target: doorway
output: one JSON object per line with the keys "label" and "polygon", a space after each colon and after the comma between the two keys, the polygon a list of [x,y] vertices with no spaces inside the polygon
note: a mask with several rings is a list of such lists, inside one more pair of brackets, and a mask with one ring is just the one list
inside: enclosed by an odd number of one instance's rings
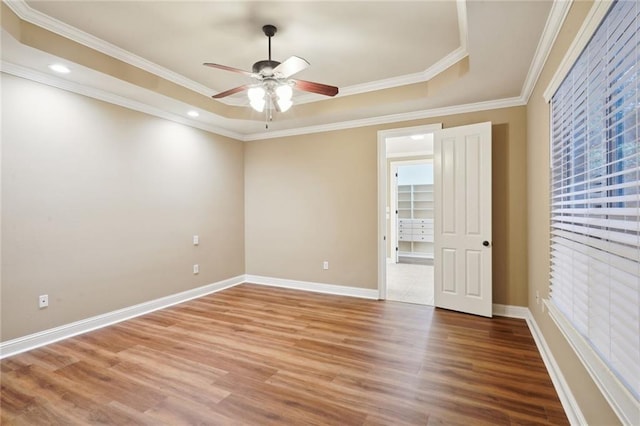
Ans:
{"label": "doorway", "polygon": [[[492,263],[491,140],[491,122],[484,122],[441,130],[441,124],[383,131],[378,132],[378,285],[380,299],[388,299],[387,267],[394,264],[394,254],[391,249],[399,236],[391,234],[391,225],[398,215],[391,204],[390,159],[394,154],[388,151],[392,138],[416,135],[415,139],[425,139],[421,135],[433,134],[433,147],[432,152],[434,177],[433,194],[433,220],[434,306],[488,317],[492,317]],[[416,219],[425,220],[429,218],[411,216],[412,237]],[[415,156],[429,156],[424,152],[417,152]],[[398,222],[396,233],[400,234]],[[403,153],[399,157],[408,155]]]}
{"label": "doorway", "polygon": [[380,286],[380,298],[389,300],[434,306],[434,266],[433,262],[434,198],[434,172],[433,168],[434,138],[434,131],[440,129],[440,125],[429,125],[383,132],[379,137],[379,148],[385,150],[380,157],[384,159],[385,191],[385,215],[384,220],[388,238],[384,247],[385,261],[383,277],[384,284]]}
{"label": "doorway", "polygon": [[[396,237],[391,241],[390,256],[387,268],[387,299],[397,301],[434,306],[434,266],[433,262],[434,246],[434,192],[433,157],[431,149],[429,154],[418,156],[413,160],[390,161],[391,213],[390,227],[394,230],[390,233]],[[422,135],[427,148],[432,148],[433,134]]]}

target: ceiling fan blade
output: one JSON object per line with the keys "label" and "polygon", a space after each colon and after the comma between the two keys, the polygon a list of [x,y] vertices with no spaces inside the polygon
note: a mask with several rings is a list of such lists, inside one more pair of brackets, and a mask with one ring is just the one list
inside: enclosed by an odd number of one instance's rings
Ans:
{"label": "ceiling fan blade", "polygon": [[249,76],[253,76],[253,73],[239,69],[223,65],[212,63],[204,63],[203,65],[214,68],[230,71],[238,73]]}
{"label": "ceiling fan blade", "polygon": [[273,71],[274,75],[276,75],[280,78],[287,78],[307,68],[310,64],[305,59],[295,56],[291,56],[283,62],[276,67]]}
{"label": "ceiling fan blade", "polygon": [[212,96],[212,98],[217,99],[226,97],[242,91],[247,90],[252,86],[250,85],[243,85],[238,87],[230,89]]}
{"label": "ceiling fan blade", "polygon": [[292,80],[295,84],[295,88],[300,90],[319,94],[332,97],[338,94],[339,90],[338,87],[323,84],[319,83],[302,80]]}

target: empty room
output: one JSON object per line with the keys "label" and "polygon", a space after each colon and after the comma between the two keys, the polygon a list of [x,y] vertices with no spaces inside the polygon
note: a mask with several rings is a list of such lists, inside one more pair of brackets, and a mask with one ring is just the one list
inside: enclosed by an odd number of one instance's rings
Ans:
{"label": "empty room", "polygon": [[250,1],[70,1],[1,0],[0,269],[0,423],[8,425],[264,425],[640,425],[640,4],[634,0]]}

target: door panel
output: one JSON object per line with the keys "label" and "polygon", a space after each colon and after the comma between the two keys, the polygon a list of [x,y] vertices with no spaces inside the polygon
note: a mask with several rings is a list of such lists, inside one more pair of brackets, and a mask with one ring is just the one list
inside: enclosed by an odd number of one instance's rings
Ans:
{"label": "door panel", "polygon": [[448,293],[452,294],[456,294],[456,251],[454,250],[444,249],[441,251],[442,255],[442,264],[443,268],[442,271],[443,278],[441,281],[442,287],[442,291]]}
{"label": "door panel", "polygon": [[466,292],[466,296],[482,297],[481,275],[477,272],[481,270],[482,253],[475,251],[471,251],[469,250],[465,252],[467,257],[466,261],[467,281]]}
{"label": "door panel", "polygon": [[[437,200],[438,192],[447,194],[447,197],[440,197],[440,203],[436,202],[435,208],[437,212],[441,205],[444,211],[455,212],[456,208],[456,198],[455,194],[456,190],[455,157],[455,138],[443,138],[440,145],[442,150],[441,156],[442,158],[442,167],[440,171],[437,168],[437,159],[434,168],[434,182],[436,185],[436,200]],[[456,215],[441,215],[440,224],[442,222],[443,232],[451,234],[455,233],[456,227]],[[437,175],[441,175],[440,183],[442,190],[438,191]],[[434,156],[437,156],[437,148]]]}
{"label": "door panel", "polygon": [[434,169],[436,202],[435,221],[435,304],[439,307],[485,316],[492,317],[492,296],[491,245],[484,247],[483,242],[491,240],[491,123],[480,123],[473,125],[441,130],[435,133],[435,146]]}
{"label": "door panel", "polygon": [[465,142],[466,144],[466,189],[465,193],[466,197],[465,207],[467,211],[465,215],[466,223],[466,233],[469,235],[479,235],[481,232],[480,215],[473,213],[480,211],[480,180],[476,178],[481,174],[481,161],[482,157],[480,154],[480,141],[478,137],[468,137]]}

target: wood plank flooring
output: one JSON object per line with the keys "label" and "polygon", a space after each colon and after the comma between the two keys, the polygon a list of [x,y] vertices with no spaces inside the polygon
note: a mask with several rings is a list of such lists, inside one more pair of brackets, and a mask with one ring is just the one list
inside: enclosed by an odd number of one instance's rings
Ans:
{"label": "wood plank flooring", "polygon": [[2,360],[0,421],[4,425],[80,425],[84,424],[211,425],[331,425],[560,425],[569,423],[524,320],[500,318],[486,319],[418,305],[365,300],[244,284],[214,294]]}

